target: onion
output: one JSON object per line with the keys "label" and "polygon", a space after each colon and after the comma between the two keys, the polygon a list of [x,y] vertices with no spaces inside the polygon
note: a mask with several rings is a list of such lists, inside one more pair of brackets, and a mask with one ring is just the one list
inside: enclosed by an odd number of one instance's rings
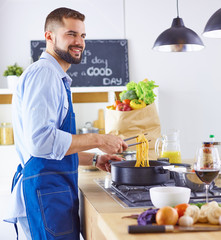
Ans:
{"label": "onion", "polygon": [[177,211],[173,208],[169,206],[166,206],[161,208],[157,211],[156,218],[156,223],[159,225],[175,225],[177,223],[178,219],[178,215]]}

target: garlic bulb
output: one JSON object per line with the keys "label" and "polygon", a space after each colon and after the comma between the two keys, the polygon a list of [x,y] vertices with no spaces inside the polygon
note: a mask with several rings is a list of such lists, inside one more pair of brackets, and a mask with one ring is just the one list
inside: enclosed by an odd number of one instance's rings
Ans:
{"label": "garlic bulb", "polygon": [[178,224],[181,226],[183,226],[188,227],[193,225],[193,218],[189,216],[183,216],[179,218]]}

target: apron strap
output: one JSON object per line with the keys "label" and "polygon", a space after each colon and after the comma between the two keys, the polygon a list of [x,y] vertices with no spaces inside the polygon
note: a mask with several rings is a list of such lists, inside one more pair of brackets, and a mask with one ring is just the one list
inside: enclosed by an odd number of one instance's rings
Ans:
{"label": "apron strap", "polygon": [[21,164],[19,164],[17,168],[17,170],[13,178],[12,183],[11,192],[12,192],[15,186],[23,172],[23,169]]}
{"label": "apron strap", "polygon": [[14,225],[16,233],[16,237],[17,235],[16,240],[18,240],[18,228],[16,222]]}
{"label": "apron strap", "polygon": [[[23,172],[23,169],[21,164],[19,164],[17,168],[17,170],[15,174],[14,175],[12,182],[11,192],[12,192],[15,186]],[[16,223],[14,223],[14,225],[16,233],[17,238],[16,239],[18,240],[18,228]]]}

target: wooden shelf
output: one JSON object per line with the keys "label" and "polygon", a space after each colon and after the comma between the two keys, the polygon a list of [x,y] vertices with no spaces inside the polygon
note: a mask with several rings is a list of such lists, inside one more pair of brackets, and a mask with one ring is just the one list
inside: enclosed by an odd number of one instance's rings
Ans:
{"label": "wooden shelf", "polygon": [[99,102],[108,102],[108,93],[106,92],[91,92],[89,93],[72,93],[72,102],[75,103],[89,103],[90,101],[90,103],[94,102],[92,103]]}
{"label": "wooden shelf", "polygon": [[0,95],[0,104],[11,104],[12,102],[12,94],[3,94],[5,95]]}
{"label": "wooden shelf", "polygon": [[[127,88],[125,86],[121,86],[119,87],[81,87],[71,88],[72,96],[72,102],[75,103],[89,103],[102,102],[106,102],[110,101],[109,94],[115,95],[118,97],[120,92],[121,92]],[[12,100],[12,96],[13,94],[12,90],[8,89],[0,89],[0,104],[11,104]]]}

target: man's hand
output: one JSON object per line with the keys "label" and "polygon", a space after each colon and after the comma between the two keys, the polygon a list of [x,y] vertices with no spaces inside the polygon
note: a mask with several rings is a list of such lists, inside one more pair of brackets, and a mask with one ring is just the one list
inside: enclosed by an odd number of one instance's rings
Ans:
{"label": "man's hand", "polygon": [[101,144],[98,148],[102,151],[109,154],[121,153],[127,149],[128,147],[128,145],[119,137],[114,135],[108,134],[101,134],[99,135],[101,139]]}
{"label": "man's hand", "polygon": [[109,172],[111,171],[111,165],[109,161],[121,161],[122,159],[122,158],[115,155],[111,155],[107,154],[105,155],[98,155],[97,160],[96,167],[100,169],[101,170]]}

